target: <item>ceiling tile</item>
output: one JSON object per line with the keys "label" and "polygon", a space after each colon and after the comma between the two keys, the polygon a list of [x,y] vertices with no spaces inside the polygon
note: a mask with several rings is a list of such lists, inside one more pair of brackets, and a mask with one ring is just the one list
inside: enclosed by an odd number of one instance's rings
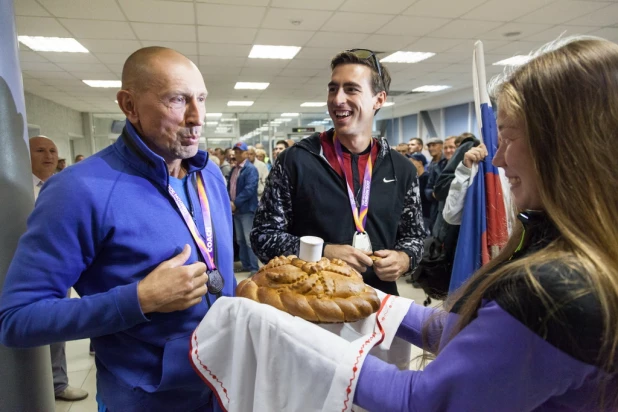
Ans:
{"label": "ceiling tile", "polygon": [[494,21],[510,21],[532,12],[550,3],[555,0],[520,0],[516,1],[494,0],[489,0],[489,1],[467,13],[460,17],[467,19]]}
{"label": "ceiling tile", "polygon": [[474,8],[487,1],[488,0],[468,0],[464,1],[458,0],[421,0],[416,2],[402,14],[406,15],[434,17],[443,17],[455,18],[459,17],[463,14],[468,12]]}
{"label": "ceiling tile", "polygon": [[144,23],[131,23],[131,25],[140,40],[174,41],[183,42],[193,42],[197,40],[195,26],[193,25],[160,24]]}
{"label": "ceiling tile", "polygon": [[547,42],[552,41],[560,37],[585,34],[598,29],[596,27],[588,26],[575,26],[559,25],[532,35],[522,38],[523,40],[530,41],[536,41]]}
{"label": "ceiling tile", "polygon": [[432,63],[456,63],[463,62],[471,64],[472,60],[472,48],[468,51],[452,52],[446,52],[440,53],[426,60],[427,62]]}
{"label": "ceiling tile", "polygon": [[309,69],[329,69],[329,64],[330,64],[329,60],[321,59],[293,59],[287,67],[289,68],[304,69],[302,68]]}
{"label": "ceiling tile", "polygon": [[579,25],[598,26],[596,27],[614,25],[618,24],[618,4],[613,4],[606,7],[586,15],[569,21],[568,24],[573,25]]}
{"label": "ceiling tile", "polygon": [[99,63],[96,57],[89,53],[69,53],[61,52],[63,53],[53,52],[39,52],[40,55],[46,58],[50,61],[57,63]]}
{"label": "ceiling tile", "polygon": [[596,36],[615,42],[618,42],[618,28],[604,28],[590,33],[588,34]]}
{"label": "ceiling tile", "polygon": [[482,34],[503,25],[501,22],[491,22],[475,20],[469,20],[457,19],[431,33],[430,36],[436,37],[456,39],[473,39],[477,38]]}
{"label": "ceiling tile", "polygon": [[315,60],[322,59],[328,62],[338,53],[342,51],[341,48],[335,47],[324,48],[310,47],[305,47],[295,56],[295,60],[297,59],[301,60],[306,59],[310,59]]}
{"label": "ceiling tile", "polygon": [[49,62],[20,62],[21,70],[26,71],[32,70],[35,71],[64,71],[64,69],[53,63]]}
{"label": "ceiling tile", "polygon": [[218,56],[203,56],[203,55],[199,57],[199,66],[220,66],[239,67],[243,67],[247,58],[245,57],[240,57]]}
{"label": "ceiling tile", "polygon": [[423,36],[445,25],[451,21],[450,19],[439,18],[421,17],[398,16],[387,25],[378,31],[379,34],[405,35],[416,36]]}
{"label": "ceiling tile", "polygon": [[339,10],[345,11],[390,14],[400,14],[410,6],[410,0],[392,0],[380,2],[373,0],[347,0],[340,8]]}
{"label": "ceiling tile", "polygon": [[252,44],[267,45],[300,46],[299,47],[305,46],[315,33],[314,31],[286,30],[260,29]]}
{"label": "ceiling tile", "polygon": [[455,38],[451,39],[442,38],[426,37],[422,37],[416,41],[406,46],[405,50],[409,51],[428,52],[439,53],[452,48],[457,45],[462,43],[463,39],[459,39]]}
{"label": "ceiling tile", "polygon": [[44,9],[34,0],[21,0],[17,1],[14,1],[14,11],[16,16],[41,16],[39,17],[52,16]]}
{"label": "ceiling tile", "polygon": [[356,48],[364,46],[363,40],[368,37],[366,34],[350,33],[317,32],[306,46],[311,47],[318,47],[322,45],[327,44],[332,47],[336,47],[342,50]]}
{"label": "ceiling tile", "polygon": [[75,38],[106,39],[129,39],[134,40],[135,36],[128,22],[91,20],[71,19],[59,19],[61,24],[71,32]]}
{"label": "ceiling tile", "polygon": [[18,35],[33,36],[60,37],[71,37],[69,32],[53,18],[38,17],[16,16],[15,18],[17,31]]}
{"label": "ceiling tile", "polygon": [[129,57],[130,53],[95,53],[95,55],[102,63],[109,64],[124,64],[127,58]]}
{"label": "ceiling tile", "polygon": [[81,63],[57,63],[57,66],[67,71],[72,72],[76,71],[83,72],[89,72],[93,73],[102,72],[107,72],[109,69],[103,64]]}
{"label": "ceiling tile", "polygon": [[314,0],[310,1],[304,0],[271,0],[271,7],[294,8],[303,9],[326,10],[337,10],[339,7],[345,0]]}
{"label": "ceiling tile", "polygon": [[195,11],[192,3],[163,1],[151,0],[118,0],[129,21],[136,22],[156,23],[185,24],[189,21],[193,23]]}
{"label": "ceiling tile", "polygon": [[131,53],[141,48],[140,42],[135,40],[109,40],[89,39],[85,39],[80,42],[89,50],[94,53]]}
{"label": "ceiling tile", "polygon": [[180,41],[176,42],[172,41],[141,41],[144,47],[156,46],[169,48],[174,50],[182,54],[187,55],[198,55],[197,42],[186,42]]}
{"label": "ceiling tile", "polygon": [[244,67],[250,67],[261,68],[259,67],[268,68],[277,68],[281,69],[285,67],[289,64],[290,60],[278,59],[250,59],[248,58],[245,63]]}
{"label": "ceiling tile", "polygon": [[202,56],[206,56],[210,55],[215,56],[223,56],[248,57],[251,47],[250,45],[234,45],[214,43],[199,43],[199,54]]}
{"label": "ceiling tile", "polygon": [[[317,76],[316,75],[320,72],[316,69],[301,69],[289,68],[285,68],[285,69],[281,71],[279,75],[289,77],[299,77],[304,78]],[[327,81],[327,79],[325,79],[325,84]]]}
{"label": "ceiling tile", "polygon": [[241,76],[259,76],[277,74],[282,70],[279,68],[274,68],[276,69],[264,67],[244,67],[241,72]]}
{"label": "ceiling tile", "polygon": [[385,15],[365,13],[336,12],[328,21],[324,27],[329,31],[338,32],[349,32],[351,31],[361,33],[373,33],[382,27],[391,20],[393,19],[393,15]]}
{"label": "ceiling tile", "polygon": [[[476,41],[479,39],[465,39],[459,45],[447,50],[447,52],[468,52],[471,54],[474,49]],[[485,52],[493,50],[500,47],[508,44],[512,41],[506,40],[489,40],[483,39],[482,41],[484,50]]]}
{"label": "ceiling tile", "polygon": [[124,21],[125,18],[115,0],[61,0],[38,0],[40,4],[56,17],[69,18],[79,18],[99,20],[115,20]]}
{"label": "ceiling tile", "polygon": [[[278,8],[270,8],[266,14],[262,22],[261,27],[275,29],[300,30],[319,30],[325,23],[333,13],[329,11],[301,10]],[[297,24],[291,22],[301,22]]]}
{"label": "ceiling tile", "polygon": [[232,27],[239,27],[243,28],[252,27],[257,28],[266,10],[264,7],[236,6],[232,6],[216,4],[200,4],[197,4],[197,19],[199,25],[225,26]]}
{"label": "ceiling tile", "polygon": [[479,35],[480,40],[512,40],[512,38],[505,38],[504,33],[518,32],[522,33],[516,37],[519,38],[527,37],[532,35],[549,29],[552,25],[542,24],[523,23],[517,22],[513,22],[509,23],[505,23],[497,28],[484,33],[480,37]]}
{"label": "ceiling tile", "polygon": [[243,44],[254,44],[254,39],[258,30],[253,28],[235,28],[225,27],[203,26],[198,26],[198,40],[202,43],[220,43]]}
{"label": "ceiling tile", "polygon": [[70,71],[70,73],[76,77],[81,80],[120,80],[118,76],[108,71],[102,72],[88,72]]}
{"label": "ceiling tile", "polygon": [[514,41],[506,45],[497,48],[492,50],[492,54],[502,54],[511,56],[516,55],[526,55],[537,50],[541,46],[543,45],[543,42]]}
{"label": "ceiling tile", "polygon": [[48,60],[44,57],[33,51],[19,50],[19,58],[20,62],[48,62]]}
{"label": "ceiling tile", "polygon": [[392,51],[403,50],[408,45],[418,40],[418,38],[413,36],[401,36],[387,35],[373,34],[363,40],[363,47],[376,51]]}
{"label": "ceiling tile", "polygon": [[[75,78],[74,76],[64,71],[46,71],[30,70],[24,72],[35,78],[40,79],[55,79],[74,80]],[[50,83],[47,80],[46,83]]]}
{"label": "ceiling tile", "polygon": [[[225,0],[225,4],[237,5],[254,6],[268,6],[270,1],[271,0]],[[221,3],[221,0],[197,0],[198,2],[211,3]]]}
{"label": "ceiling tile", "polygon": [[586,1],[578,1],[562,0],[547,5],[517,19],[519,21],[529,23],[536,23],[559,24],[589,14],[610,4],[611,3],[602,3]]}

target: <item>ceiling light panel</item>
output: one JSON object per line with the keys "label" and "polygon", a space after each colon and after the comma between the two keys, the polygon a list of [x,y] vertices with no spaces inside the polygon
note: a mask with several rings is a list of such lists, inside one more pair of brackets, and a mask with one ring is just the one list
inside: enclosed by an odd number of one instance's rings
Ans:
{"label": "ceiling light panel", "polygon": [[527,55],[516,55],[516,56],[493,63],[493,65],[513,66],[517,66],[522,65],[526,63],[531,60],[532,57]]}
{"label": "ceiling light panel", "polygon": [[81,53],[90,53],[87,49],[76,40],[72,38],[44,37],[36,36],[18,36],[19,41],[34,51],[49,52],[58,52]]}
{"label": "ceiling light panel", "polygon": [[227,106],[244,106],[249,107],[247,106],[252,106],[254,102],[252,101],[228,101]]}
{"label": "ceiling light panel", "polygon": [[258,45],[254,45],[252,48],[248,57],[251,58],[274,59],[293,59],[299,51],[300,51],[301,47],[291,46],[280,46]]}
{"label": "ceiling light panel", "polygon": [[237,82],[234,88],[237,89],[259,90],[264,90],[268,87],[270,83],[252,82]]}
{"label": "ceiling light panel", "polygon": [[412,92],[436,92],[444,90],[449,88],[452,86],[442,85],[426,85],[413,89]]}
{"label": "ceiling light panel", "polygon": [[121,88],[121,81],[117,80],[82,80],[84,83],[91,87],[98,88]]}
{"label": "ceiling light panel", "polygon": [[305,102],[300,105],[302,107],[322,107],[326,105],[326,102]]}
{"label": "ceiling light panel", "polygon": [[435,53],[427,52],[398,51],[380,60],[380,62],[389,63],[417,63],[421,61],[425,60],[435,55]]}

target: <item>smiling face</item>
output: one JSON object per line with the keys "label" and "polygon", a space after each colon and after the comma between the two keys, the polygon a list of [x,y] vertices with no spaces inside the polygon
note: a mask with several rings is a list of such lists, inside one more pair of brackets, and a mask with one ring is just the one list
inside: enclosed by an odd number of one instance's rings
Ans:
{"label": "smiling face", "polygon": [[205,104],[207,91],[201,74],[195,65],[185,57],[168,49],[149,59],[148,70],[144,73],[143,90],[120,91],[118,97],[121,105],[130,109],[125,111],[129,120],[152,151],[161,156],[168,164],[178,160],[192,158],[197,152],[205,114]]}
{"label": "smiling face", "polygon": [[442,154],[443,143],[431,143],[427,145],[427,148],[431,156],[431,157],[435,159],[440,157]]}
{"label": "smiling face", "polygon": [[543,210],[537,181],[538,177],[534,165],[531,151],[528,142],[524,122],[512,116],[508,116],[504,111],[499,111],[497,121],[499,146],[493,161],[494,166],[503,168],[509,181],[513,200],[519,210]]}
{"label": "smiling face", "polygon": [[450,160],[457,148],[455,144],[455,138],[453,137],[454,138],[445,139],[443,148],[444,156],[447,160]]}
{"label": "smiling face", "polygon": [[40,136],[30,138],[29,142],[32,168],[32,173],[40,179],[44,181],[51,177],[56,170],[58,163],[58,154],[57,147],[51,139]]}
{"label": "smiling face", "polygon": [[371,81],[371,69],[367,66],[359,64],[342,64],[335,67],[332,72],[331,81],[328,86],[328,95],[327,100],[329,113],[334,125],[336,132],[339,136],[355,137],[360,136],[371,136],[373,122],[375,110],[379,109],[386,99],[386,95],[383,91],[373,96]]}

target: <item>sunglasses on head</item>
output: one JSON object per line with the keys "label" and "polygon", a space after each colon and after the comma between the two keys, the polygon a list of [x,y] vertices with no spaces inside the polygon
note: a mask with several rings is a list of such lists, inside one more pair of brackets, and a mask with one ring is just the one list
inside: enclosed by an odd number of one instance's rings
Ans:
{"label": "sunglasses on head", "polygon": [[376,68],[384,89],[386,89],[382,73],[382,69],[379,61],[376,55],[373,51],[366,49],[352,49],[345,51],[350,53],[363,60],[372,59]]}

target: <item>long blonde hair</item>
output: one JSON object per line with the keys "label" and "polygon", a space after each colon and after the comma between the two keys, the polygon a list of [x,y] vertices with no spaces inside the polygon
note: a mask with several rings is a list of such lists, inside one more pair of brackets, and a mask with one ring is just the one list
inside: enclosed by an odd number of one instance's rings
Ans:
{"label": "long blonde hair", "polygon": [[546,48],[529,62],[506,76],[495,91],[499,109],[525,123],[527,140],[532,156],[542,203],[545,214],[559,232],[559,236],[543,249],[508,263],[522,237],[522,225],[516,226],[508,243],[499,255],[475,274],[445,305],[449,309],[460,299],[459,321],[451,338],[473,321],[486,293],[499,282],[514,274],[525,274],[526,282],[539,297],[552,317],[564,302],[555,302],[534,276],[534,268],[557,261],[585,276],[586,286],[570,291],[573,299],[592,293],[600,304],[603,317],[603,342],[598,364],[606,371],[616,374],[618,367],[618,181],[614,167],[618,160],[618,45],[605,40],[588,38],[564,41],[557,47]]}

